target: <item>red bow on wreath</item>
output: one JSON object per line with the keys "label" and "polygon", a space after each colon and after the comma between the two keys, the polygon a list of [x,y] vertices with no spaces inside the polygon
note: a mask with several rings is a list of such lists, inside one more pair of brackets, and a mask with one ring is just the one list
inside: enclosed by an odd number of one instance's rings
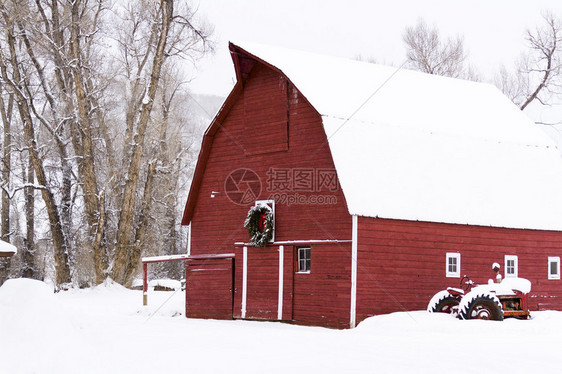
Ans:
{"label": "red bow on wreath", "polygon": [[250,208],[247,217],[245,221],[244,226],[248,231],[250,243],[254,246],[259,247],[266,247],[273,237],[273,214],[272,210],[269,206],[260,204]]}

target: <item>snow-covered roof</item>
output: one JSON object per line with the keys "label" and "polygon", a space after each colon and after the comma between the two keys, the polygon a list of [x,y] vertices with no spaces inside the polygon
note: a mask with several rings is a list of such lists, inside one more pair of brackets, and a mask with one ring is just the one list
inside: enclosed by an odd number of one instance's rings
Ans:
{"label": "snow-covered roof", "polygon": [[555,143],[496,88],[491,85],[431,75],[400,68],[384,66],[274,47],[245,43],[233,43],[244,50],[282,71],[321,115],[342,188],[351,214],[373,217],[519,228],[562,230],[562,161]]}
{"label": "snow-covered roof", "polygon": [[17,252],[17,247],[11,244],[4,241],[0,240],[0,257],[10,256],[16,254]]}

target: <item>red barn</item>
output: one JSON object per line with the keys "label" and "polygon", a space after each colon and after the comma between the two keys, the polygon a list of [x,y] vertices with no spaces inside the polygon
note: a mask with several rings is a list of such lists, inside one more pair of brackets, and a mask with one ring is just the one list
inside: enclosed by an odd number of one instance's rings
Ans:
{"label": "red barn", "polygon": [[560,257],[562,252],[562,163],[556,145],[493,86],[383,66],[258,45],[229,44],[238,82],[206,131],[182,222],[190,227],[190,256],[187,266],[186,316],[190,317],[277,320],[342,328],[353,326],[369,316],[398,311],[424,309],[434,292],[457,283],[465,273],[481,284],[492,276],[491,263],[501,263],[504,277],[521,276],[533,283],[530,305],[532,309],[561,309]]}

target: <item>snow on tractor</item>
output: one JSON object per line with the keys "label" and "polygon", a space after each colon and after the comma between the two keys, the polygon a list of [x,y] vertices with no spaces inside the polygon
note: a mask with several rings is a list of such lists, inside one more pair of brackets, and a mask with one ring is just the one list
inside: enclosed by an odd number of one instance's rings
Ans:
{"label": "snow on tractor", "polygon": [[476,285],[465,275],[460,282],[460,288],[450,287],[435,294],[428,304],[427,311],[448,313],[464,320],[471,319],[496,320],[500,321],[508,317],[513,317],[526,320],[530,315],[527,304],[527,296],[531,289],[531,282],[523,278],[507,278],[502,281],[499,273],[500,265],[495,262],[491,267],[496,273],[496,281],[490,280],[486,285]]}

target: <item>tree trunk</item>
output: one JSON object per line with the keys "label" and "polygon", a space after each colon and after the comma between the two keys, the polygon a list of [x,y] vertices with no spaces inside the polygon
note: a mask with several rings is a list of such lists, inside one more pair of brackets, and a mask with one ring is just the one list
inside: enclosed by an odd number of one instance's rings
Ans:
{"label": "tree trunk", "polygon": [[96,283],[99,284],[105,280],[107,275],[108,263],[107,248],[103,240],[105,240],[104,234],[105,230],[106,221],[105,204],[105,191],[101,191],[99,201],[100,205],[99,218],[97,225],[98,230],[95,237],[93,248],[97,248],[99,250],[94,251],[94,265],[95,269]]}
{"label": "tree trunk", "polygon": [[105,278],[105,270],[104,266],[106,250],[104,236],[104,225],[99,226],[99,222],[104,222],[105,218],[100,216],[100,202],[98,198],[98,187],[95,164],[93,140],[90,117],[91,107],[85,88],[83,70],[83,65],[80,42],[81,38],[80,29],[80,14],[81,0],[75,0],[72,5],[71,14],[72,19],[70,44],[73,63],[71,64],[74,80],[76,102],[78,107],[79,121],[76,125],[79,130],[75,133],[80,134],[80,146],[76,151],[80,151],[79,174],[84,195],[84,206],[89,229],[90,240],[93,244],[93,248],[95,263],[96,282],[101,283]]}
{"label": "tree trunk", "polygon": [[[54,250],[56,277],[56,284],[59,285],[70,282],[70,269],[68,260],[69,250],[67,239],[63,232],[59,211],[53,192],[48,187],[47,179],[42,160],[39,155],[34,126],[29,105],[29,101],[25,94],[26,91],[23,85],[27,84],[20,71],[22,67],[18,60],[14,35],[13,21],[8,14],[5,8],[2,8],[2,15],[5,22],[8,26],[5,32],[10,55],[9,60],[11,71],[7,66],[3,54],[0,55],[0,67],[2,78],[11,88],[14,93],[24,130],[24,135],[36,175],[37,181],[41,187],[41,193],[48,214]],[[9,70],[12,74],[10,77]]]}
{"label": "tree trunk", "polygon": [[27,53],[35,68],[38,75],[43,92],[49,105],[54,124],[52,127],[50,125],[36,109],[35,106],[32,93],[27,90],[27,94],[30,99],[29,104],[30,108],[35,115],[51,134],[52,134],[58,149],[62,172],[61,205],[61,213],[62,228],[66,237],[69,238],[72,230],[71,208],[72,204],[72,166],[69,160],[66,144],[61,138],[64,128],[63,126],[56,126],[60,123],[68,122],[62,119],[57,110],[57,106],[54,98],[46,79],[43,66],[40,63],[33,48],[32,44],[28,37],[27,32],[20,20],[17,24],[20,30],[19,35],[23,40]]}
{"label": "tree trunk", "polygon": [[[11,132],[11,118],[13,103],[13,96],[11,93],[8,100],[8,107],[6,108],[4,100],[1,94],[2,86],[0,83],[0,109],[3,125],[3,155],[1,167],[2,167],[2,183],[4,183],[6,188],[9,189],[11,184],[11,176],[10,178],[11,164],[12,139]],[[2,192],[1,226],[2,226],[0,239],[9,243],[11,234],[10,229],[10,197],[7,191],[3,190]]]}
{"label": "tree trunk", "polygon": [[161,0],[161,28],[153,61],[151,77],[147,94],[142,106],[136,133],[134,137],[132,153],[123,195],[122,207],[119,219],[115,257],[113,267],[113,279],[122,284],[126,284],[127,273],[127,269],[130,265],[131,259],[129,255],[132,249],[130,246],[130,240],[138,178],[143,153],[144,139],[148,122],[158,87],[162,67],[166,59],[165,49],[167,41],[167,37],[173,16],[173,0]]}
{"label": "tree trunk", "polygon": [[41,192],[46,208],[48,214],[54,250],[56,278],[56,284],[60,285],[71,282],[69,260],[69,248],[67,239],[63,232],[61,219],[54,195],[48,187],[47,179],[42,162],[37,150],[37,143],[35,139],[35,134],[31,116],[23,97],[22,100],[18,100],[19,111],[24,125],[24,133],[29,149],[34,169],[37,177],[37,181],[41,187]]}
{"label": "tree trunk", "polygon": [[22,262],[21,277],[28,278],[36,278],[35,248],[34,233],[35,220],[34,216],[35,198],[34,179],[33,162],[30,155],[26,169],[26,184],[28,185],[25,189],[25,206],[26,228],[26,237],[24,241],[24,246],[22,256]]}
{"label": "tree trunk", "polygon": [[[159,183],[164,191],[164,196],[162,199],[166,207],[163,219],[163,225],[168,229],[163,241],[165,248],[166,254],[178,254],[177,235],[176,227],[177,219],[176,205],[177,201],[177,194],[176,194],[179,170],[176,170],[178,163],[170,163],[170,155],[175,154],[181,147],[181,137],[169,137],[170,122],[169,120],[170,110],[175,96],[181,84],[176,85],[169,96],[168,93],[169,83],[163,86],[161,111],[162,109],[162,123],[160,129],[159,142],[160,146],[159,153],[160,160],[165,167],[166,171],[162,176],[164,180],[163,183]],[[181,270],[179,270],[180,264],[171,264],[172,277],[181,276]]]}
{"label": "tree trunk", "polygon": [[135,234],[135,240],[131,254],[130,260],[127,264],[125,271],[125,284],[127,287],[131,286],[135,270],[139,267],[147,229],[149,223],[150,211],[152,196],[152,190],[156,165],[156,161],[152,161],[149,165],[143,195],[142,206],[140,212],[140,221]]}

